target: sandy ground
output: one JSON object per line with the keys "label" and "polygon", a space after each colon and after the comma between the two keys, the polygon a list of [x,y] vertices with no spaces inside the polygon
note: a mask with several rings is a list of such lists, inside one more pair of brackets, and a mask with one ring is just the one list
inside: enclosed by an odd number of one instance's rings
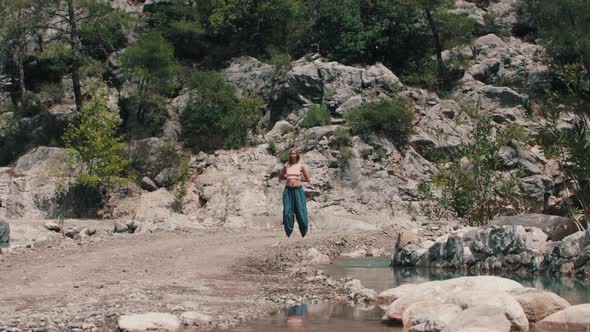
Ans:
{"label": "sandy ground", "polygon": [[283,306],[300,302],[331,300],[341,295],[341,283],[314,277],[318,274],[318,266],[308,265],[306,253],[309,248],[316,248],[332,257],[361,245],[386,249],[394,244],[390,233],[354,234],[313,233],[304,239],[296,232],[289,240],[278,226],[275,230],[257,231],[220,229],[212,230],[181,230],[141,234],[113,234],[105,230],[99,230],[98,234],[87,239],[75,240],[53,236],[28,248],[21,248],[14,254],[0,256],[0,330],[15,331],[111,331],[116,329],[118,317],[127,313],[164,312],[180,316],[183,312],[197,312],[210,316],[211,322],[198,328],[223,328],[237,325]]}

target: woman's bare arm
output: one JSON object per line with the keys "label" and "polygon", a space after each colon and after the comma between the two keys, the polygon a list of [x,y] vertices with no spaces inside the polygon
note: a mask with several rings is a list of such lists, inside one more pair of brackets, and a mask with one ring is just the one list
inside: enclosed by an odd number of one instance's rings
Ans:
{"label": "woman's bare arm", "polygon": [[304,178],[300,181],[305,182],[311,182],[311,179],[308,173],[307,168],[303,165],[302,164],[301,170],[303,174]]}
{"label": "woman's bare arm", "polygon": [[286,173],[286,165],[284,165],[281,170],[278,178],[279,183],[283,180]]}

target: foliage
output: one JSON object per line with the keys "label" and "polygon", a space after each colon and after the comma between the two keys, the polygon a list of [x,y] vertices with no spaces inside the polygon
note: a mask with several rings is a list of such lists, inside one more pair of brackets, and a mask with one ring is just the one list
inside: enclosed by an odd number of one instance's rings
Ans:
{"label": "foliage", "polygon": [[258,95],[246,94],[239,100],[235,97],[234,88],[225,82],[223,78],[214,72],[195,72],[189,83],[191,90],[190,101],[181,117],[182,133],[185,144],[195,150],[211,151],[221,148],[236,148],[246,145],[248,132],[257,124],[261,117],[261,109],[264,105],[263,100]]}
{"label": "foliage", "polygon": [[274,155],[277,151],[277,146],[275,141],[273,140],[269,140],[267,150],[270,154]]}
{"label": "foliage", "polygon": [[396,99],[379,101],[365,104],[353,109],[344,115],[351,127],[351,130],[354,135],[360,135],[366,137],[370,134],[375,134],[387,138],[395,144],[404,147],[407,143],[411,132],[412,134],[414,117],[412,103],[408,99],[398,98]]}
{"label": "foliage", "polygon": [[301,123],[301,127],[308,128],[319,126],[324,126],[330,124],[330,113],[328,109],[322,106],[318,105],[312,105],[306,113],[304,118]]}
{"label": "foliage", "polygon": [[511,123],[499,129],[497,133],[496,140],[498,146],[505,146],[509,144],[511,140],[515,140],[521,142],[527,142],[528,136],[523,127],[517,124]]}
{"label": "foliage", "polygon": [[171,205],[172,210],[178,213],[183,213],[184,208],[185,204],[185,199],[187,192],[187,182],[189,178],[189,164],[187,159],[183,159],[180,164],[180,168],[178,176],[178,181],[176,185],[176,189],[174,195],[174,199]]}
{"label": "foliage", "polygon": [[119,121],[118,113],[110,111],[107,107],[108,98],[105,85],[99,85],[93,91],[92,97],[86,104],[83,112],[79,113],[75,121],[70,124],[64,134],[64,141],[66,148],[70,149],[70,153],[72,157],[72,162],[79,166],[79,174],[75,182],[81,185],[91,187],[109,186],[117,183],[121,180],[120,176],[129,163],[125,149],[120,137],[116,133],[115,129]]}
{"label": "foliage", "polygon": [[130,27],[131,21],[130,17],[125,13],[121,11],[113,9],[108,3],[103,3],[96,1],[89,1],[84,3],[84,8],[89,19],[82,20],[79,32],[82,48],[82,52],[92,57],[100,59],[105,59],[112,53],[117,50],[121,49],[127,45],[126,30]]}
{"label": "foliage", "polygon": [[418,70],[402,76],[401,79],[405,84],[418,86],[427,89],[442,92],[448,91],[452,89],[457,81],[463,77],[464,69],[467,65],[465,62],[458,60],[453,60],[443,61],[442,64],[432,60],[431,60],[424,63]]}
{"label": "foliage", "polygon": [[346,146],[341,146],[339,149],[338,154],[339,158],[338,158],[340,166],[343,168],[348,166],[350,162],[350,160],[354,158],[354,153],[352,149],[350,147]]}
{"label": "foliage", "polygon": [[[555,68],[562,87],[562,91],[552,91],[548,96],[543,113],[546,120],[543,147],[546,153],[549,152],[553,157],[557,158],[561,169],[567,176],[569,180],[565,193],[571,193],[574,202],[565,201],[569,214],[576,220],[577,209],[581,209],[586,221],[590,221],[590,136],[589,132],[590,122],[588,107],[590,103],[590,76],[581,64],[560,65]],[[571,128],[563,128],[558,125],[559,120],[562,116],[562,111],[564,107],[574,112],[576,116]]]}
{"label": "foliage", "polygon": [[126,79],[135,85],[135,94],[122,107],[124,120],[130,124],[129,116],[134,115],[140,124],[147,124],[147,128],[158,130],[158,124],[162,124],[165,116],[162,112],[163,101],[161,96],[170,94],[174,86],[177,71],[172,46],[158,32],[150,32],[141,36],[136,45],[127,48],[122,56],[123,72]]}
{"label": "foliage", "polygon": [[433,183],[442,189],[442,194],[440,201],[442,206],[455,212],[458,217],[464,218],[469,225],[483,225],[507,207],[510,206],[518,212],[523,212],[526,205],[519,185],[518,172],[506,176],[498,171],[498,153],[500,145],[492,137],[494,126],[490,118],[484,115],[478,118],[476,122],[476,127],[471,134],[471,143],[464,148],[465,157],[469,162],[468,166],[464,166],[459,162],[452,162],[450,166],[433,177]]}
{"label": "foliage", "polygon": [[481,35],[494,34],[501,37],[509,37],[511,34],[510,26],[509,26],[498,18],[496,14],[492,12],[484,13],[483,19],[484,17],[484,26],[476,28],[476,34]]}
{"label": "foliage", "polygon": [[331,142],[333,146],[338,147],[342,147],[351,146],[352,144],[352,139],[350,135],[349,130],[345,128],[337,128],[334,133],[334,138],[332,142]]}
{"label": "foliage", "polygon": [[562,1],[540,0],[523,0],[519,7],[519,15],[532,26],[528,29],[534,34],[537,33],[542,39],[550,54],[556,63],[561,64],[583,63],[587,69],[590,65],[590,36],[588,32],[590,29],[590,13],[587,0],[566,0]]}
{"label": "foliage", "polygon": [[289,159],[289,154],[290,150],[291,149],[287,148],[279,152],[279,159],[282,163],[286,163]]}
{"label": "foliage", "polygon": [[260,0],[256,1],[250,0],[243,1],[239,0],[204,0],[199,3],[199,9],[203,15],[202,22],[208,32],[216,39],[231,47],[244,53],[264,58],[268,57],[267,50],[273,48],[287,50],[287,43],[295,43],[303,36],[302,29],[305,25],[303,13],[304,1],[298,0]]}

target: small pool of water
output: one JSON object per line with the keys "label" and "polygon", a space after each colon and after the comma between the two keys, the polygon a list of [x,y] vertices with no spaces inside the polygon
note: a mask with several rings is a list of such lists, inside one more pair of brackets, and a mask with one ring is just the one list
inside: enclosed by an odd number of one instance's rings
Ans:
{"label": "small pool of water", "polygon": [[[384,311],[377,306],[370,309],[354,307],[339,303],[321,303],[317,304],[304,304],[276,312],[268,317],[251,323],[246,326],[230,330],[236,332],[258,332],[267,331],[290,332],[310,332],[314,331],[331,332],[349,332],[356,331],[379,332],[403,332],[402,328],[382,325],[380,321]],[[332,264],[321,267],[324,272],[335,279],[347,277],[360,280],[363,286],[379,292],[407,283],[420,283],[433,280],[443,280],[465,275],[446,271],[398,268],[392,269],[389,265],[389,257],[378,257],[376,258],[350,259],[339,259]],[[513,275],[498,275],[518,281],[526,287],[533,287],[551,291],[561,296],[572,304],[590,303],[590,292],[589,283],[568,278],[553,278],[537,276],[522,277]]]}

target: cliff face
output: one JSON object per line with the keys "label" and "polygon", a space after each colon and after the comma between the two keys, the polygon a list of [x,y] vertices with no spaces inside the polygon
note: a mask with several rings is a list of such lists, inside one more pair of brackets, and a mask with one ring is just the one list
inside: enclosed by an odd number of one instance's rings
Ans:
{"label": "cliff face", "polygon": [[[469,105],[478,105],[478,112],[491,116],[497,128],[513,125],[521,126],[530,139],[526,142],[509,141],[499,151],[501,167],[506,173],[521,168],[521,188],[531,204],[531,211],[540,212],[557,203],[564,178],[555,161],[545,158],[535,140],[544,124],[543,119],[532,119],[526,115],[531,106],[529,97],[542,93],[551,83],[550,73],[543,61],[544,48],[513,37],[503,38],[490,34],[476,39],[472,45],[445,51],[443,58],[459,60],[467,64],[454,88],[444,95],[418,88],[403,85],[394,72],[380,64],[361,68],[328,61],[318,56],[308,56],[285,66],[268,65],[250,57],[235,58],[222,73],[240,91],[255,92],[263,96],[268,105],[264,119],[260,122],[261,134],[252,136],[254,147],[191,156],[190,167],[193,179],[189,184],[183,214],[172,212],[173,188],[165,179],[170,170],[150,168],[142,180],[142,187],[151,190],[164,188],[151,193],[130,183],[125,194],[113,196],[102,216],[117,218],[135,218],[145,221],[175,220],[184,224],[219,225],[239,227],[267,227],[281,221],[281,186],[276,177],[280,168],[278,153],[292,146],[301,148],[303,161],[310,167],[313,182],[306,187],[312,219],[317,227],[336,229],[374,229],[397,220],[407,222],[411,211],[416,212],[425,198],[419,187],[446,165],[438,157],[452,154],[470,142],[470,133],[475,129],[475,121]],[[0,197],[8,207],[7,214],[14,217],[54,216],[52,198],[57,180],[46,166],[47,160],[58,160],[52,155],[63,153],[58,149],[40,147],[21,157],[13,167],[4,167],[0,173]],[[338,130],[347,126],[342,116],[353,108],[368,102],[404,96],[414,104],[415,126],[407,148],[403,149],[382,138],[375,137],[370,145],[359,137],[352,137],[352,156],[344,157],[336,141]],[[129,143],[132,151],[141,143],[148,146],[146,164],[155,163],[151,158],[164,139],[177,141],[180,131],[179,116],[189,100],[187,91],[169,102],[163,136]],[[323,104],[331,111],[331,124],[322,127],[302,128],[301,122],[312,105]],[[489,10],[497,14],[499,19],[508,24],[516,23],[509,0],[492,4]],[[458,9],[479,21],[483,11],[468,2],[458,1]],[[560,126],[569,126],[572,119],[565,116],[560,121]],[[157,206],[160,212],[153,216],[144,210]],[[111,95],[114,105],[120,94],[113,90]],[[24,170],[24,163],[35,166]]]}

